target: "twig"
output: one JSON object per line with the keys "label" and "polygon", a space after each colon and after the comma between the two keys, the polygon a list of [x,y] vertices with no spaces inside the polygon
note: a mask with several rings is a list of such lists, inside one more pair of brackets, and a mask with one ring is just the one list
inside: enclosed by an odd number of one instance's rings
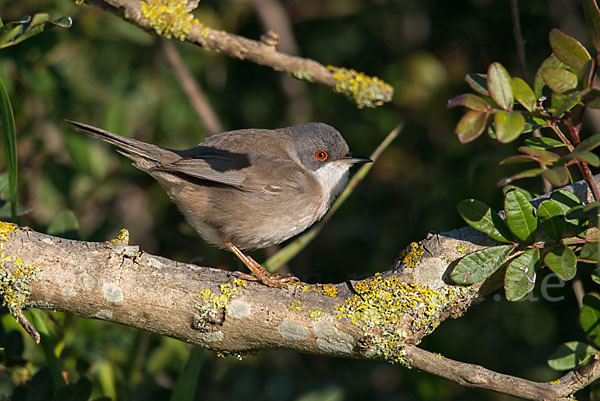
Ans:
{"label": "twig", "polygon": [[20,309],[19,312],[16,318],[17,321],[24,329],[33,339],[35,343],[39,344],[41,340],[41,337],[39,333],[26,317]]}
{"label": "twig", "polygon": [[579,310],[581,310],[583,306],[583,298],[585,294],[585,292],[582,281],[581,280],[578,276],[573,279],[572,284],[572,288],[576,298],[578,305]]}
{"label": "twig", "polygon": [[521,73],[524,80],[527,81],[526,57],[525,50],[525,41],[522,36],[522,34],[519,16],[518,4],[518,0],[511,0],[510,3],[511,12],[513,24],[513,33],[517,50],[519,62],[521,69]]}
{"label": "twig", "polygon": [[451,380],[468,387],[483,388],[530,400],[542,400],[565,401],[572,400],[571,395],[582,388],[588,385],[600,377],[600,362],[596,359],[572,371],[555,381],[540,383],[492,371],[480,366],[452,360],[441,355],[424,350],[414,346],[406,346],[405,351],[405,356],[411,359],[414,367]]}
{"label": "twig", "polygon": [[184,63],[179,53],[175,47],[170,41],[163,39],[161,42],[161,47],[180,85],[186,94],[190,102],[206,128],[210,134],[218,133],[224,131],[223,127],[218,117],[212,108],[204,92],[194,79]]}
{"label": "twig", "polygon": [[[152,2],[143,2],[139,0],[88,0],[87,3],[92,4],[116,14],[144,30],[168,37],[176,37],[181,40],[195,44],[207,50],[216,51],[237,59],[244,60],[285,72],[296,78],[325,85],[333,88],[336,93],[342,93],[352,100],[359,107],[375,107],[391,101],[394,89],[388,84],[375,77],[371,77],[359,72],[341,67],[326,66],[314,60],[290,55],[277,51],[276,45],[268,41],[257,41],[216,29],[211,29],[196,21],[180,27],[181,15],[169,14],[164,7],[154,7],[151,19],[146,17],[142,11],[142,4],[148,5]],[[174,21],[179,30],[174,32],[173,25],[169,25],[163,21]],[[173,2],[175,7],[179,3]]]}

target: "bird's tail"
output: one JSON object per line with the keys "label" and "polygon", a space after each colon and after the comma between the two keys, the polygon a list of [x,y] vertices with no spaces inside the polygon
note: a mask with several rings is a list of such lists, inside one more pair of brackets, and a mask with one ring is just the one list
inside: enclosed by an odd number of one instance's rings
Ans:
{"label": "bird's tail", "polygon": [[82,123],[69,120],[65,120],[77,130],[117,146],[122,149],[121,153],[135,162],[137,166],[143,170],[150,169],[158,165],[171,163],[180,158],[175,152],[161,147],[143,142],[133,139],[124,137],[106,130]]}

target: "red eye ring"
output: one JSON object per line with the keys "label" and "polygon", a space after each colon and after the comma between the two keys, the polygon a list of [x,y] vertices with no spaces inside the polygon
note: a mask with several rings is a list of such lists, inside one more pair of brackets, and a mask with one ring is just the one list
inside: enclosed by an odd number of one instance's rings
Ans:
{"label": "red eye ring", "polygon": [[325,150],[321,149],[316,149],[314,152],[314,157],[317,161],[322,162],[326,161],[328,157],[328,153]]}

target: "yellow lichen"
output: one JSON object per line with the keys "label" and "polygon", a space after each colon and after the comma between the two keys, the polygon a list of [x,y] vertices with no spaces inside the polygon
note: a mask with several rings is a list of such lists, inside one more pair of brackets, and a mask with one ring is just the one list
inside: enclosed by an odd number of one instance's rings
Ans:
{"label": "yellow lichen", "polygon": [[157,34],[169,38],[175,38],[184,41],[194,25],[202,26],[201,35],[205,37],[209,35],[210,29],[204,26],[190,13],[190,9],[187,1],[163,0],[143,0],[141,6],[141,10],[144,17],[150,20],[150,24]]}
{"label": "yellow lichen", "polygon": [[407,248],[403,250],[400,256],[404,265],[409,268],[414,268],[420,264],[420,258],[424,253],[424,249],[423,245],[415,242],[412,242]]}
{"label": "yellow lichen", "polygon": [[321,308],[319,308],[315,310],[308,310],[308,314],[311,319],[316,322],[317,321],[318,321],[323,314]]}
{"label": "yellow lichen", "polygon": [[236,358],[237,360],[242,361],[245,356],[251,353],[240,353],[236,352],[220,351],[216,351],[216,356],[220,358],[230,357],[231,356]]}
{"label": "yellow lichen", "polygon": [[459,253],[464,254],[467,252],[467,247],[463,245],[459,246],[456,249]]}
{"label": "yellow lichen", "polygon": [[550,381],[551,386],[552,385],[556,385],[560,384],[561,380],[560,382],[560,379],[555,379],[557,380]]}
{"label": "yellow lichen", "polygon": [[393,93],[393,87],[380,79],[376,77],[371,77],[355,70],[342,67],[336,67],[330,65],[326,67],[331,71],[331,75],[337,82],[335,86],[334,91],[345,95],[355,103],[358,108],[369,107],[377,107],[391,100]]}
{"label": "yellow lichen", "polygon": [[117,238],[107,241],[106,242],[115,245],[121,243],[119,244],[129,245],[130,236],[129,232],[126,228],[122,228]]}
{"label": "yellow lichen", "polygon": [[300,301],[292,301],[288,307],[288,310],[293,311],[299,311],[303,309],[304,307]]}
{"label": "yellow lichen", "polygon": [[324,285],[322,289],[322,293],[327,296],[332,297],[332,298],[337,296],[339,292],[339,290],[337,287],[330,285]]}
{"label": "yellow lichen", "polygon": [[225,313],[229,308],[229,301],[240,294],[240,287],[246,287],[246,282],[238,278],[233,278],[231,282],[225,283],[220,285],[221,294],[215,294],[209,289],[200,290],[200,301],[196,301],[194,307],[199,311],[199,320],[196,325],[196,329],[203,331],[210,331],[212,326],[222,324]]}
{"label": "yellow lichen", "polygon": [[2,306],[6,306],[13,316],[17,316],[25,304],[31,292],[31,282],[41,279],[41,270],[38,264],[30,264],[26,262],[19,256],[12,256],[4,253],[2,243],[8,241],[8,238],[11,233],[18,231],[18,227],[12,223],[0,222],[0,295],[2,298]]}
{"label": "yellow lichen", "polygon": [[385,279],[377,273],[374,277],[354,284],[354,289],[357,294],[345,300],[344,305],[336,305],[338,318],[348,318],[353,324],[362,326],[365,337],[372,342],[378,355],[393,363],[408,363],[403,354],[403,340],[408,334],[400,328],[410,322],[410,328],[414,333],[419,332],[421,337],[433,331],[439,324],[440,312],[450,307],[460,300],[468,292],[468,287],[445,287],[441,289],[434,289],[422,283],[407,283],[394,276]]}
{"label": "yellow lichen", "polygon": [[337,296],[339,292],[339,289],[333,285],[329,284],[322,284],[318,283],[314,284],[308,284],[300,282],[293,282],[288,284],[296,287],[296,289],[302,292],[310,292],[310,291],[324,295],[332,298]]}

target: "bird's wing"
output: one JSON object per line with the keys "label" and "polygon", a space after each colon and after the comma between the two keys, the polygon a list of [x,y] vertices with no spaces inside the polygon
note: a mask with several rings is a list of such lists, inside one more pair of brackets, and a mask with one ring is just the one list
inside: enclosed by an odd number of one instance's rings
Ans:
{"label": "bird's wing", "polygon": [[242,190],[277,193],[286,188],[301,191],[306,183],[307,176],[295,162],[271,155],[263,155],[255,152],[241,153],[236,153],[210,147],[196,146],[192,156],[191,152],[182,153],[183,157],[175,162],[158,166],[154,169],[188,176],[232,186]]}

